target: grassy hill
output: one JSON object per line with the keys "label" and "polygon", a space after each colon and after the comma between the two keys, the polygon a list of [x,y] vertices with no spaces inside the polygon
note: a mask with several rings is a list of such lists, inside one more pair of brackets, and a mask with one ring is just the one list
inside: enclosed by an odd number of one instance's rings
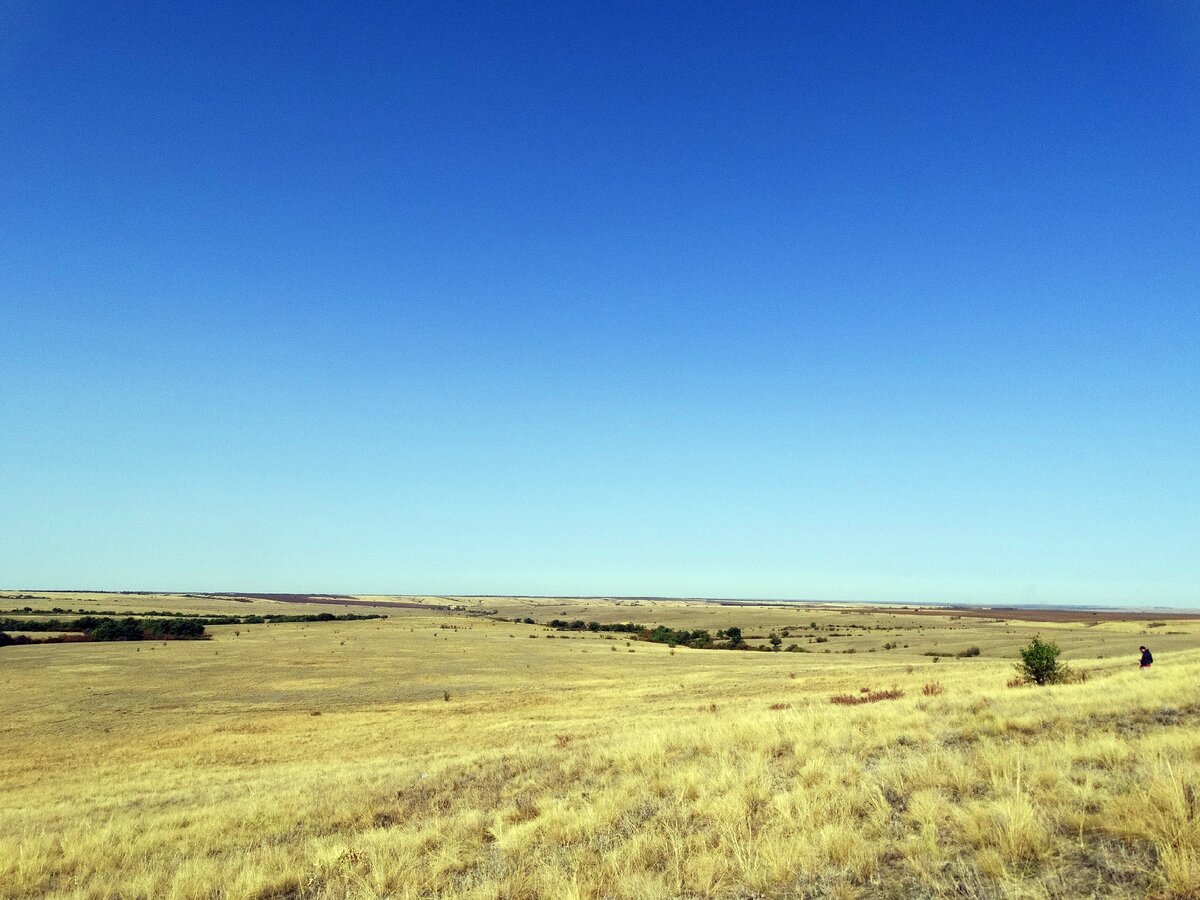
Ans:
{"label": "grassy hill", "polygon": [[[495,600],[499,615],[546,622],[566,611],[574,618],[719,629],[738,624],[754,643],[784,628],[806,652],[773,653],[671,648],[609,633],[569,632],[433,609],[391,608],[387,620],[211,627],[212,641],[54,644],[0,648],[0,886],[13,897],[915,897],[1198,896],[1200,882],[1200,621],[1033,622],[858,608],[731,608],[699,603]],[[1016,648],[1038,632],[1059,642],[1086,682],[1045,688],[1009,687]],[[182,597],[55,597],[65,609],[184,610]],[[259,600],[235,602],[186,598],[187,612],[313,612],[313,606]],[[1139,642],[1154,648],[1157,665],[1144,674],[1135,667]],[[50,609],[49,601],[0,597],[0,608]],[[831,703],[832,696],[864,697],[901,693],[899,697],[850,705]],[[978,645],[978,658],[952,655]]]}

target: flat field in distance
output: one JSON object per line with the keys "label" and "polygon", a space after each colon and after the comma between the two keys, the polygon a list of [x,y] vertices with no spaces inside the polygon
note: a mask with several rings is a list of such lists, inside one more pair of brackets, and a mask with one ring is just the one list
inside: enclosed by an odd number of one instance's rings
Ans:
{"label": "flat field in distance", "polygon": [[[232,614],[386,612],[385,620],[210,626],[211,641],[46,644],[0,647],[0,894],[6,897],[468,897],[472,898],[853,897],[1200,897],[1200,620],[1030,614],[812,605],[741,607],[691,601],[420,597],[238,597],[0,592],[0,611],[66,618],[84,611]],[[550,630],[552,618],[715,631],[737,625],[753,646],[778,632],[792,653],[673,648],[616,633]],[[1009,687],[1016,651],[1037,633],[1060,644],[1064,660],[1087,680],[1053,687]],[[1137,647],[1144,642],[1156,653],[1152,670],[1137,671]],[[834,696],[878,701],[831,703]]]}

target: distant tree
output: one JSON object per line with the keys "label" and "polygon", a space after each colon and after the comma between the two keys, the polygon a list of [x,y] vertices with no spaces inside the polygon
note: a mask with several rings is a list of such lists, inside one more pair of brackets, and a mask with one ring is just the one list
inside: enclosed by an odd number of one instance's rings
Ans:
{"label": "distant tree", "polygon": [[772,632],[769,637],[769,641],[774,651],[779,651],[784,640],[776,633]]}
{"label": "distant tree", "polygon": [[1067,679],[1068,672],[1067,667],[1059,662],[1060,648],[1056,643],[1042,640],[1039,635],[1034,637],[1030,644],[1020,650],[1021,661],[1016,665],[1017,671],[1023,680],[1039,685],[1059,683]]}
{"label": "distant tree", "polygon": [[740,646],[743,642],[742,630],[736,626],[732,626],[724,630],[724,633],[729,642],[731,647],[735,647]]}

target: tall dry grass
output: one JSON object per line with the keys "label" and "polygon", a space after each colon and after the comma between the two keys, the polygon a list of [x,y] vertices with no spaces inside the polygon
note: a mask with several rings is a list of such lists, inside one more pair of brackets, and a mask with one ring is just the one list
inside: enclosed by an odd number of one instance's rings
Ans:
{"label": "tall dry grass", "polygon": [[[969,641],[984,648],[982,659],[934,662],[911,653],[837,655],[704,652],[637,644],[616,654],[601,635],[548,641],[539,628],[415,614],[385,621],[220,630],[210,644],[42,646],[5,649],[0,700],[0,895],[15,897],[732,897],[763,896],[1187,897],[1200,895],[1200,697],[1200,649],[1161,653],[1151,674],[1114,659],[1131,635],[1111,628],[1104,660],[1071,660],[1093,674],[1086,684],[1009,690],[1010,664],[988,653],[1011,638],[1003,625],[974,625]],[[894,688],[905,695],[885,702],[839,707],[829,697]],[[1060,625],[1060,643],[1103,641],[1096,629]],[[942,693],[922,692],[936,676]]]}

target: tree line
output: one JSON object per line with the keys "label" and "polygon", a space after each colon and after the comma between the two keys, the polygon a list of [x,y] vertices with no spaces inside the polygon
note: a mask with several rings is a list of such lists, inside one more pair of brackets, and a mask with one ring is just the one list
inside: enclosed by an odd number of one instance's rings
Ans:
{"label": "tree line", "polygon": [[[126,616],[122,618],[87,615],[69,619],[52,618],[48,619],[0,618],[0,645],[94,641],[185,640],[204,640],[210,638],[205,626],[268,624],[364,620],[387,618],[381,614],[348,614],[319,613],[290,615],[285,614],[204,616],[185,614],[160,614],[156,616]],[[35,638],[25,634],[11,635],[11,631],[41,633],[54,633],[52,637]]]}

